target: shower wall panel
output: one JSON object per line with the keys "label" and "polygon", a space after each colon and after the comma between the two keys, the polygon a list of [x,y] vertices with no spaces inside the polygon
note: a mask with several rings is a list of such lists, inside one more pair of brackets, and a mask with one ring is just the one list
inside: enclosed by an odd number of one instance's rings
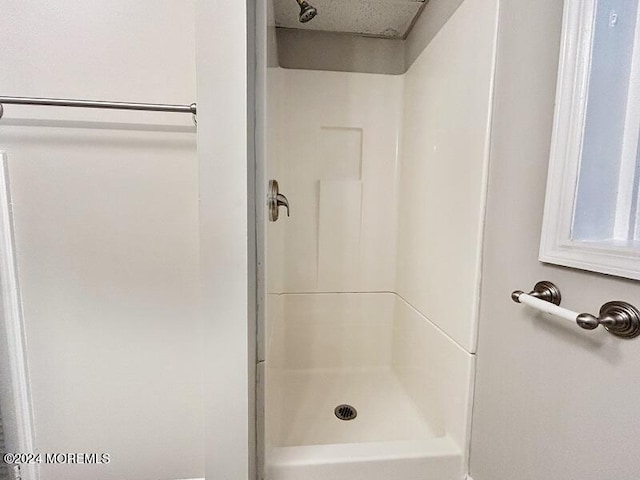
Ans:
{"label": "shower wall panel", "polygon": [[281,70],[275,74],[280,80],[278,93],[279,101],[275,108],[279,126],[271,169],[279,180],[281,192],[288,196],[291,207],[291,217],[282,216],[276,224],[269,225],[269,250],[273,245],[278,252],[269,252],[269,293],[393,291],[395,280],[396,222],[396,171],[401,114],[402,78],[389,76],[315,71]]}
{"label": "shower wall panel", "polygon": [[279,324],[273,330],[270,345],[270,368],[294,370],[317,369],[356,369],[388,367],[391,363],[394,308],[395,295],[388,293],[374,293],[372,294],[323,294],[279,295],[274,303],[273,317]]}
{"label": "shower wall panel", "polygon": [[467,443],[470,427],[475,356],[470,354],[441,332],[433,323],[428,321],[415,309],[408,305],[404,299],[396,296],[395,300],[392,362],[394,370],[403,386],[425,416],[435,428],[446,432],[464,452]]}
{"label": "shower wall panel", "polygon": [[498,0],[466,0],[417,59],[405,76],[402,152],[399,185],[399,207],[397,291],[407,301],[469,352],[475,352],[482,233],[488,159],[488,149]]}

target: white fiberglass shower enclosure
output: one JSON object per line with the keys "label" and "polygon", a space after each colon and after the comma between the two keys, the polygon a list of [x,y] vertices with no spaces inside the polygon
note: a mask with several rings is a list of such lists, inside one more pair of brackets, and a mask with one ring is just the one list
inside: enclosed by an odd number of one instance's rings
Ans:
{"label": "white fiberglass shower enclosure", "polygon": [[[403,75],[286,69],[271,64],[266,70],[266,89],[264,189],[268,180],[276,179],[291,208],[289,218],[282,207],[277,222],[265,222],[265,323],[261,372],[265,397],[264,474],[267,480],[459,480],[466,474],[475,358],[482,229],[483,225],[497,19],[497,0],[465,0]],[[342,404],[350,406],[352,419],[341,419],[335,409]],[[268,58],[276,58],[275,42],[267,42]]]}

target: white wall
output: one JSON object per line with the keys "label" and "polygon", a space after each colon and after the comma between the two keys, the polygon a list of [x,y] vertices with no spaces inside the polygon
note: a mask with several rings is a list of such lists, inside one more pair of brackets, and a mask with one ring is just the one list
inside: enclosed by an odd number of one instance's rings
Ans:
{"label": "white wall", "polygon": [[605,479],[637,480],[640,470],[640,456],[636,455],[640,437],[640,417],[636,412],[640,388],[638,370],[640,359],[640,339],[622,341],[601,330],[583,331],[576,326],[560,324],[555,318],[548,320],[511,301],[510,292],[516,289],[528,290],[539,280],[551,280],[559,286],[563,295],[562,305],[573,310],[596,313],[602,303],[612,300],[624,300],[639,305],[640,286],[637,282],[541,264],[538,255],[552,126],[563,2],[555,0],[510,0],[501,2],[494,119],[491,146],[491,156],[478,353],[478,363],[471,452],[471,473],[475,480]]}
{"label": "white wall", "polygon": [[[22,288],[38,452],[108,452],[112,460],[108,466],[43,466],[42,479],[166,479],[202,476],[204,470],[199,329],[197,318],[198,221],[198,179],[194,129],[188,116],[6,106],[0,125],[0,149],[8,152],[14,207],[19,275]],[[2,2],[0,91],[5,95],[41,96],[187,104],[195,100],[194,9],[193,1],[7,1]]]}
{"label": "white wall", "polygon": [[408,302],[469,352],[474,353],[480,266],[480,254],[488,153],[488,125],[491,109],[491,90],[497,10],[497,0],[466,0],[417,59],[405,76],[404,111],[399,189],[400,195],[399,205],[397,291]]}

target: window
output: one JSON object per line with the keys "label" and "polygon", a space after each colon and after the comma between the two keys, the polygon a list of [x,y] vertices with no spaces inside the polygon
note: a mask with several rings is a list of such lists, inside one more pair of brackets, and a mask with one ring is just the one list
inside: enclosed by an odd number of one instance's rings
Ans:
{"label": "window", "polygon": [[541,261],[636,279],[640,279],[640,197],[639,190],[640,168],[640,37],[638,0],[567,0],[565,7],[555,118],[540,256]]}

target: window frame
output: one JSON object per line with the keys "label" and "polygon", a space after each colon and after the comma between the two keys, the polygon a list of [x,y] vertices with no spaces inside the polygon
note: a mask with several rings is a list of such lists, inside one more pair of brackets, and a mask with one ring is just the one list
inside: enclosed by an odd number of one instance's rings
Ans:
{"label": "window frame", "polygon": [[[541,262],[554,264],[633,279],[640,280],[640,247],[627,244],[619,246],[609,243],[591,243],[572,240],[571,234],[580,168],[587,108],[597,0],[567,0],[564,7],[562,37],[550,158],[539,258]],[[618,193],[615,228],[623,228],[619,222],[626,218],[636,223],[635,239],[640,241],[640,209],[628,201],[629,196]],[[626,115],[640,125],[640,108],[628,109]],[[633,100],[640,95],[640,88],[632,88],[630,83],[629,99]],[[633,57],[630,82],[638,74],[639,66],[634,67],[637,58]],[[634,49],[640,48],[640,27],[636,27]],[[622,156],[620,169],[636,168],[630,166]],[[622,148],[629,148],[626,127]],[[629,219],[632,211],[636,212],[636,219]],[[628,192],[628,186],[618,184],[620,193],[620,186]]]}

